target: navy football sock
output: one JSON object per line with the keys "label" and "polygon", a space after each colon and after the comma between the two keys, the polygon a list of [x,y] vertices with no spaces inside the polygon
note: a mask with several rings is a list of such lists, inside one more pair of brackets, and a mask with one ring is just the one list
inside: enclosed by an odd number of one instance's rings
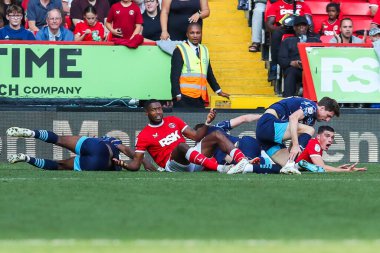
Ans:
{"label": "navy football sock", "polygon": [[33,130],[35,134],[34,138],[36,138],[48,143],[53,143],[53,144],[57,143],[58,139],[58,135],[57,135],[53,132],[45,130]]}
{"label": "navy football sock", "polygon": [[29,160],[26,162],[36,167],[47,170],[57,170],[58,168],[58,164],[56,161],[45,159],[36,158],[32,157],[29,157]]}
{"label": "navy football sock", "polygon": [[308,133],[304,133],[300,135],[299,135],[298,139],[299,145],[301,149],[302,152],[305,149],[308,142],[311,138],[311,135],[307,134]]}

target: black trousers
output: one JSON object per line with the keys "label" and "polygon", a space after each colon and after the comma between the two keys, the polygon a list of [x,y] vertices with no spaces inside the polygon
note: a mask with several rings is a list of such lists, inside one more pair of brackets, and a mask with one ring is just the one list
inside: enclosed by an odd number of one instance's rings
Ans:
{"label": "black trousers", "polygon": [[272,64],[278,64],[278,56],[282,40],[283,35],[286,34],[290,34],[295,32],[291,29],[289,29],[281,28],[281,29],[273,31],[271,35],[271,39],[270,43],[271,49],[271,60]]}
{"label": "black trousers", "polygon": [[298,89],[299,84],[302,82],[302,69],[296,68],[291,66],[284,70],[284,77],[285,75],[284,82],[284,86],[283,97],[295,96]]}
{"label": "black trousers", "polygon": [[204,102],[201,97],[197,98],[188,97],[188,96],[182,94],[181,96],[181,100],[177,101],[174,101],[173,106],[175,108],[204,108],[205,106]]}

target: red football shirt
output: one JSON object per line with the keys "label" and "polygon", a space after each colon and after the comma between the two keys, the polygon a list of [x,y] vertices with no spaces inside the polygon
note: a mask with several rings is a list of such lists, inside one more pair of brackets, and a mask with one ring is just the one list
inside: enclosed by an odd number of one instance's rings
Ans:
{"label": "red football shirt", "polygon": [[121,1],[112,5],[107,17],[107,22],[112,23],[112,27],[115,29],[120,28],[122,31],[124,39],[129,39],[132,35],[134,31],[137,24],[143,24],[143,18],[139,6],[133,2],[132,2],[130,6],[126,7],[122,6]]}
{"label": "red football shirt", "polygon": [[139,134],[136,140],[135,152],[143,152],[147,151],[153,159],[160,167],[165,168],[166,163],[170,158],[172,152],[174,148],[181,143],[186,141],[184,137],[183,137],[182,133],[188,125],[184,121],[177,117],[173,116],[165,117],[160,125],[154,125],[148,124]]}
{"label": "red football shirt", "polygon": [[310,140],[307,145],[303,152],[300,154],[296,160],[296,162],[299,162],[301,160],[305,160],[309,162],[310,163],[312,163],[311,157],[316,156],[322,157],[323,150],[322,149],[318,140],[314,138]]}
{"label": "red football shirt", "polygon": [[[275,17],[275,23],[277,23],[287,14],[293,14],[293,8],[294,10],[293,4],[286,3],[285,1],[281,0],[279,0],[271,5],[267,13],[267,17]],[[303,2],[297,2],[296,7],[296,14],[300,16],[309,15],[311,16],[312,14],[310,7],[305,3]]]}
{"label": "red football shirt", "polygon": [[79,21],[75,27],[74,34],[76,34],[83,35],[87,29],[89,29],[93,32],[89,34],[88,34],[84,37],[83,41],[94,41],[93,36],[94,31],[103,41],[104,39],[104,29],[103,25],[99,22],[96,22],[94,26],[89,26],[87,22],[83,21]]}
{"label": "red football shirt", "polygon": [[336,20],[332,23],[329,22],[327,18],[326,20],[322,21],[321,27],[322,35],[324,35],[329,36],[334,35],[334,29],[337,34],[340,34],[339,26],[340,22],[340,20]]}

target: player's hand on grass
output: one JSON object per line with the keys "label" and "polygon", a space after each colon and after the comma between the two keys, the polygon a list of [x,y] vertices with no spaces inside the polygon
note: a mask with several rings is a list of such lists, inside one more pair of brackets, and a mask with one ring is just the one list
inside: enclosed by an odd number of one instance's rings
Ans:
{"label": "player's hand on grass", "polygon": [[347,170],[348,172],[361,171],[365,171],[368,169],[364,167],[360,168],[358,168],[356,167],[357,163],[358,162],[351,164],[345,164],[338,167],[339,168]]}
{"label": "player's hand on grass", "polygon": [[298,155],[302,152],[299,146],[300,145],[293,145],[291,148],[289,156],[289,160],[294,161]]}
{"label": "player's hand on grass", "polygon": [[149,164],[143,162],[143,165],[146,171],[154,171],[152,172],[157,171],[157,168],[152,164],[151,163]]}

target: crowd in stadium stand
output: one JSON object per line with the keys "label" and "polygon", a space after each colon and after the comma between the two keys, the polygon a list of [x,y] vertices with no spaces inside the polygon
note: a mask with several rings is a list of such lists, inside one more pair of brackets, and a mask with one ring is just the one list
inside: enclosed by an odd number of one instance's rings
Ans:
{"label": "crowd in stadium stand", "polygon": [[[77,0],[0,0],[0,40],[33,40],[64,41],[112,41],[116,44],[124,45],[135,49],[144,42],[156,42],[159,47],[171,55],[177,46],[187,39],[186,30],[189,23],[196,22],[202,24],[202,20],[210,15],[208,0]],[[315,37],[326,43],[368,43],[377,38],[367,36],[370,29],[379,28],[380,24],[379,0],[239,0],[239,9],[251,10],[252,39],[248,51],[254,53],[261,51],[264,60],[270,60],[268,75],[268,81],[277,82],[283,79],[285,89],[275,88],[276,93],[285,97],[302,93],[302,78],[298,77],[303,68],[297,52],[292,52],[294,58],[289,61],[283,62],[283,55],[279,55],[284,40],[292,40],[294,36],[298,37],[298,41],[291,42],[301,43]],[[298,16],[304,16],[307,21],[305,34],[295,34],[294,18]],[[267,32],[268,36],[261,36]],[[279,57],[282,57],[281,63]]]}
{"label": "crowd in stadium stand", "polygon": [[[251,43],[248,48],[248,51],[254,53],[262,51],[262,59],[269,62],[268,73],[268,81],[273,82],[277,94],[284,97],[298,95],[302,95],[302,64],[299,56],[297,47],[291,46],[289,44],[308,42],[310,37],[314,38],[324,43],[370,43],[377,40],[377,37],[367,35],[372,34],[376,36],[377,30],[369,30],[380,27],[380,12],[377,12],[379,4],[379,0],[265,0],[239,0],[238,9],[250,10],[250,15],[252,35]],[[304,16],[307,23],[308,30],[303,34],[297,34],[296,30],[299,29],[293,21],[299,16]],[[369,105],[361,104],[342,104],[342,106],[353,107],[365,107]],[[260,37],[266,31],[267,36],[264,38]],[[282,55],[278,53],[283,46]],[[293,54],[293,58],[289,59],[289,54]],[[288,47],[295,49],[292,51]]]}

